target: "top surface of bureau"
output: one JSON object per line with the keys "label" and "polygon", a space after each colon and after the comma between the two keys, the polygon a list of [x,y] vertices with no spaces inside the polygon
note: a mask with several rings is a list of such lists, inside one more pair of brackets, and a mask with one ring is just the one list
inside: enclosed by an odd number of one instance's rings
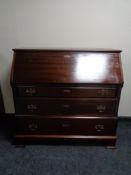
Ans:
{"label": "top surface of bureau", "polygon": [[118,84],[123,85],[123,78],[121,65],[120,54],[120,50],[51,50],[45,49],[47,50],[41,49],[14,49],[14,54],[12,70],[11,79],[11,83],[16,84],[39,84],[43,83],[48,84],[53,83],[68,84],[72,83],[73,84]]}

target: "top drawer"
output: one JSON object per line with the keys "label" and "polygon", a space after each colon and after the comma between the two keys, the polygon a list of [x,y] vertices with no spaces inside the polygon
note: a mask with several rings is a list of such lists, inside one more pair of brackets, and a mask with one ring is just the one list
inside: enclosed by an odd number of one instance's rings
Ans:
{"label": "top drawer", "polygon": [[52,87],[30,86],[19,86],[15,87],[15,92],[16,96],[25,97],[65,97],[75,97],[88,98],[86,97],[93,98],[103,98],[115,97],[117,92],[115,87],[110,88],[98,87]]}

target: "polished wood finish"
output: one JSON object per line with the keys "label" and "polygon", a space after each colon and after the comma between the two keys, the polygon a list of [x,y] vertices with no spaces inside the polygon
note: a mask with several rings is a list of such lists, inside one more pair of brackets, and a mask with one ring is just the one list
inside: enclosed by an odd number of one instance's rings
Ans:
{"label": "polished wood finish", "polygon": [[36,116],[31,118],[31,117],[26,116],[24,117],[17,117],[17,133],[21,134],[25,133],[26,134],[31,134],[50,135],[54,135],[52,134],[59,135],[80,135],[93,136],[91,135],[100,136],[111,136],[115,135],[116,127],[117,121],[116,123],[116,118],[93,118],[77,117],[76,116],[75,121],[73,117],[68,118],[64,117],[46,117],[44,118]]}
{"label": "polished wood finish", "polygon": [[103,97],[116,97],[117,93],[116,95],[117,92],[115,87],[110,88],[102,87],[69,87],[70,86],[64,87],[51,87],[33,86],[19,86],[15,88],[16,95],[26,97],[60,97],[69,97],[67,98],[75,97],[86,98],[86,97],[90,98]]}
{"label": "polished wood finish", "polygon": [[19,84],[28,83],[50,83],[68,83],[74,84],[81,83],[88,83],[92,84],[97,83],[97,84],[101,83],[114,84],[123,84],[123,79],[121,69],[120,58],[120,54],[110,51],[107,53],[99,52],[83,51],[79,52],[75,51],[65,51],[53,50],[55,51],[45,50],[44,52],[41,50],[15,50],[14,55],[15,62],[14,71],[11,82]]}
{"label": "polished wood finish", "polygon": [[54,98],[30,98],[24,98],[18,99],[18,97],[15,101],[16,111],[16,113],[21,114],[44,114],[42,115],[53,114],[51,115],[56,114],[63,115],[61,114],[72,115],[96,115],[103,115],[110,116],[117,115],[117,100],[115,99],[110,99],[90,98],[63,98],[58,99]]}
{"label": "polished wood finish", "polygon": [[120,96],[123,83],[123,75],[120,54],[121,50],[89,49],[58,49],[13,49],[14,52],[11,75],[11,85],[13,91],[16,115],[15,114],[16,128],[15,138],[18,143],[25,140],[30,139],[46,138],[53,139],[55,138],[60,139],[64,138],[71,139],[94,139],[104,141],[107,146],[115,146],[116,138],[117,119]]}

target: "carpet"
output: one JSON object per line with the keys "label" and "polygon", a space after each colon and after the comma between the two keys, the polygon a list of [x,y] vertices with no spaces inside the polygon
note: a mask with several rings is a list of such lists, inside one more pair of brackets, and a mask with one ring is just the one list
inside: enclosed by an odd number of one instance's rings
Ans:
{"label": "carpet", "polygon": [[117,149],[107,149],[103,146],[87,145],[89,144],[83,145],[76,145],[78,144],[70,145],[60,145],[62,144],[54,145],[27,145],[23,148],[16,148],[11,142],[9,135],[9,131],[6,131],[3,129],[0,130],[0,175],[131,175],[131,121],[119,121],[118,124],[117,134],[118,136],[117,145]]}

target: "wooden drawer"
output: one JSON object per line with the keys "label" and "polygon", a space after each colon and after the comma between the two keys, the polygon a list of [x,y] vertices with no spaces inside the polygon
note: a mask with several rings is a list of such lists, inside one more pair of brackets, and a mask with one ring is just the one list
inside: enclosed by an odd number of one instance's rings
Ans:
{"label": "wooden drawer", "polygon": [[94,115],[99,115],[101,116],[106,114],[107,115],[116,115],[117,111],[117,107],[118,107],[116,99],[110,99],[112,98],[107,99],[91,98],[85,99],[87,98],[75,98],[65,99],[67,98],[62,99],[58,99],[40,98],[16,98],[15,101],[16,113],[19,114],[44,114],[62,115],[63,114],[68,115],[72,115],[76,114],[77,115],[81,114]]}
{"label": "wooden drawer", "polygon": [[27,116],[23,117],[16,117],[17,131],[17,133],[22,134],[39,134],[58,135],[82,135],[88,135],[93,136],[102,135],[100,136],[109,135],[115,135],[117,122],[116,118],[74,118],[55,118],[49,118],[35,117],[31,118]]}
{"label": "wooden drawer", "polygon": [[36,86],[38,87],[32,86],[17,86],[15,89],[16,94],[17,96],[26,97],[79,97],[83,98],[92,97],[111,97],[115,97],[116,95],[116,88],[98,87],[48,87]]}

